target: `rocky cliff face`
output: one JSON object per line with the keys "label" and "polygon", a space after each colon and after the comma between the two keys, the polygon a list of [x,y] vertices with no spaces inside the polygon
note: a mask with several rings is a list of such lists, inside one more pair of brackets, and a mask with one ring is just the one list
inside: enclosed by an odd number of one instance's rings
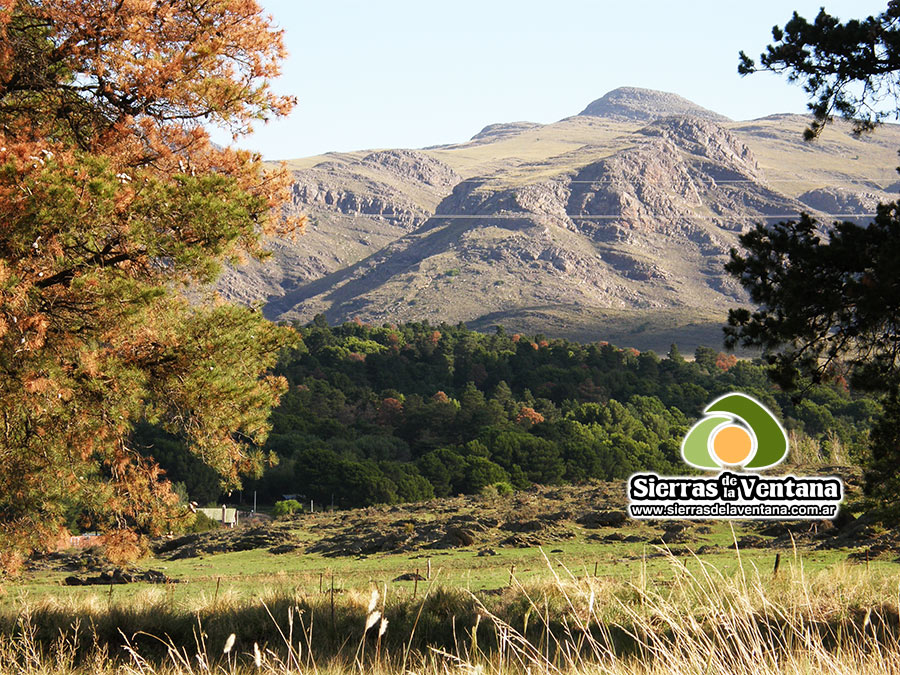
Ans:
{"label": "rocky cliff face", "polygon": [[829,187],[810,190],[800,195],[798,199],[811,210],[832,214],[835,220],[847,220],[859,222],[866,222],[868,218],[854,217],[854,214],[865,213],[874,213],[879,202],[885,201],[884,193],[867,190]]}
{"label": "rocky cliff face", "polygon": [[217,286],[228,297],[244,302],[265,302],[267,298],[283,294],[284,290],[325,276],[363,259],[404,234],[414,230],[426,221],[443,198],[462,178],[447,165],[424,153],[408,150],[388,150],[370,153],[359,159],[340,159],[320,163],[313,168],[294,172],[290,213],[307,215],[309,223],[302,235],[294,239],[274,239],[268,243],[274,255],[263,263],[251,262],[236,269],[227,269]]}
{"label": "rocky cliff face", "polygon": [[293,208],[311,216],[308,232],[293,242],[275,242],[275,264],[230,272],[221,286],[231,297],[263,299],[269,317],[305,321],[322,312],[334,323],[355,318],[374,323],[405,320],[464,321],[478,328],[501,323],[510,329],[660,348],[679,340],[683,346],[721,341],[721,322],[727,309],[746,301],[741,288],[723,272],[723,265],[740,232],[755,222],[810,209],[827,222],[826,214],[870,208],[885,192],[852,188],[853,177],[843,176],[822,158],[834,156],[836,144],[859,142],[846,135],[831,139],[823,152],[803,144],[798,131],[792,156],[772,146],[785,143],[778,120],[760,121],[750,132],[675,95],[624,89],[613,92],[587,107],[583,124],[574,117],[554,125],[513,124],[488,126],[469,143],[424,151],[386,151],[337,156],[296,174]]}

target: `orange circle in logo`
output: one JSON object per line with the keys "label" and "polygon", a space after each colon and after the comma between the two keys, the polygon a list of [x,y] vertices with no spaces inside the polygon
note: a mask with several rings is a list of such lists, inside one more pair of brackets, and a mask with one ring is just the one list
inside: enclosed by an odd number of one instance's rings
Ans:
{"label": "orange circle in logo", "polygon": [[739,426],[731,425],[722,428],[716,433],[713,439],[713,449],[716,455],[723,464],[730,465],[740,464],[748,458],[752,450],[752,439],[747,430]]}

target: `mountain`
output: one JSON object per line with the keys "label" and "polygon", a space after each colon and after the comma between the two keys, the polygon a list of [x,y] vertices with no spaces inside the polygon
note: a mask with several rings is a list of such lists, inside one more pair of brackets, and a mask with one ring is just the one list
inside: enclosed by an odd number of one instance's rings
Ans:
{"label": "mountain", "polygon": [[673,94],[622,87],[593,102],[580,114],[546,125],[524,122],[489,125],[467,142],[423,149],[331,154],[290,162],[295,178],[291,209],[307,214],[312,224],[295,240],[272,240],[273,259],[226,272],[218,287],[225,296],[245,302],[262,302],[267,317],[305,322],[322,312],[332,323],[354,319],[372,323],[419,320],[461,322],[484,330],[500,324],[510,330],[664,350],[674,341],[684,349],[721,342],[721,326],[728,309],[747,302],[743,289],[722,270],[739,233],[761,219],[771,223],[807,210],[828,224],[831,215],[870,213],[879,200],[891,200],[900,128],[889,124],[869,136],[856,138],[845,124],[834,124],[816,143],[803,142],[804,116],[780,115],[744,122],[731,121]]}
{"label": "mountain", "polygon": [[665,117],[674,116],[689,116],[702,118],[722,123],[731,121],[726,117],[704,108],[676,94],[633,87],[621,87],[609,92],[602,97],[589,104],[579,115],[592,116],[626,122],[648,122]]}

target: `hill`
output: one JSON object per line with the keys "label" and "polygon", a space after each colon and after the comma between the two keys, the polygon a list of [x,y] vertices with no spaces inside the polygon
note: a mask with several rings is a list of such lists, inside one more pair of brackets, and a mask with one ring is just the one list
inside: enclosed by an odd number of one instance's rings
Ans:
{"label": "hill", "polygon": [[579,115],[594,116],[628,122],[649,122],[662,117],[675,116],[690,116],[703,118],[719,122],[731,121],[726,117],[704,108],[676,94],[634,87],[621,87],[609,92],[602,97],[589,104]]}
{"label": "hill", "polygon": [[273,241],[274,262],[229,271],[219,286],[226,296],[245,302],[262,301],[269,318],[308,321],[321,312],[333,323],[355,318],[374,323],[423,320],[457,322],[484,329],[500,324],[509,329],[586,340],[602,338],[621,344],[664,351],[674,339],[687,348],[721,342],[720,326],[728,309],[747,301],[741,287],[723,273],[723,265],[740,232],[758,220],[774,221],[808,210],[826,224],[841,214],[869,213],[878,201],[891,199],[900,129],[890,124],[863,138],[853,136],[849,127],[836,123],[815,144],[802,141],[805,117],[784,114],[746,122],[733,122],[676,95],[622,87],[589,104],[581,114],[547,125],[524,122],[489,125],[466,143],[421,149],[333,154],[289,163],[295,175],[293,208],[313,219],[307,233],[293,241]]}

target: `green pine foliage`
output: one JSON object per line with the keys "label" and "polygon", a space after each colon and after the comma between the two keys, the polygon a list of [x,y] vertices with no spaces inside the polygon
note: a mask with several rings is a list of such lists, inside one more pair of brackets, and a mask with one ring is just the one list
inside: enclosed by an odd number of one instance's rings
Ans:
{"label": "green pine foliage", "polygon": [[[375,327],[353,323],[331,328],[322,320],[297,328],[302,343],[282,358],[277,372],[289,381],[289,389],[271,418],[272,430],[264,451],[276,453],[280,461],[259,480],[248,482],[244,491],[257,490],[260,501],[273,503],[290,494],[341,507],[416,501],[438,496],[481,492],[500,483],[520,490],[534,484],[558,484],[625,478],[638,469],[681,474],[689,470],[679,458],[682,436],[710,401],[726,392],[741,391],[757,398],[780,415],[788,429],[807,433],[825,448],[827,438],[859,456],[881,405],[853,393],[840,384],[814,385],[796,402],[772,384],[762,362],[734,359],[707,348],[698,349],[694,360],[667,358],[601,343],[579,344],[563,340],[472,332],[464,327],[421,323]],[[188,482],[189,493],[191,476],[176,476]]]}

